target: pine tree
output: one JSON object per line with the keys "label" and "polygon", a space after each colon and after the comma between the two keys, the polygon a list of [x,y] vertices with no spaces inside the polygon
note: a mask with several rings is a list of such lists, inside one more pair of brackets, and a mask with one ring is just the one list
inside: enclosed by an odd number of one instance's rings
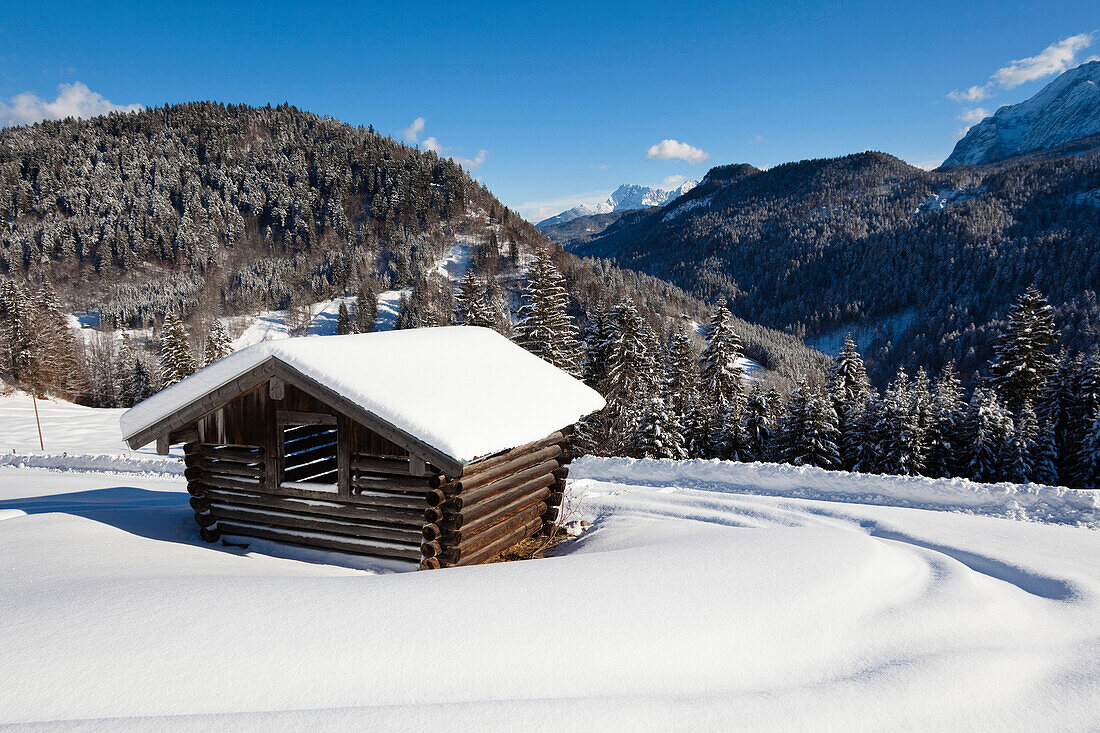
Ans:
{"label": "pine tree", "polygon": [[335,330],[336,335],[345,335],[352,332],[352,326],[348,309],[345,301],[340,301]]}
{"label": "pine tree", "polygon": [[838,428],[842,437],[840,448],[843,468],[851,469],[856,461],[851,453],[854,448],[844,437],[852,431],[853,427],[848,421],[849,417],[857,419],[863,405],[871,394],[871,386],[864,363],[850,334],[848,334],[831,370],[827,389],[838,417]]}
{"label": "pine tree", "polygon": [[1080,488],[1091,489],[1100,488],[1100,410],[1096,410],[1093,415],[1088,429],[1085,433],[1080,447],[1077,462],[1078,470],[1076,479]]}
{"label": "pine tree", "polygon": [[161,369],[163,376],[163,386],[167,387],[178,382],[194,373],[196,366],[189,342],[187,331],[181,319],[174,314],[169,314],[166,318],[162,329],[161,340]]}
{"label": "pine tree", "polygon": [[1006,445],[1006,459],[1003,469],[1004,480],[1015,483],[1027,483],[1032,481],[1035,473],[1035,460],[1039,438],[1039,427],[1035,413],[1028,399],[1021,407],[1014,422],[1014,429]]}
{"label": "pine tree", "polygon": [[47,281],[40,288],[35,299],[33,323],[34,331],[33,341],[34,347],[31,385],[40,393],[52,393],[71,399],[83,388],[82,369],[75,338],[68,322],[68,316],[58,300],[51,285]]}
{"label": "pine tree", "polygon": [[829,397],[808,387],[803,379],[792,391],[780,428],[779,447],[781,459],[789,464],[816,466],[823,468],[838,468],[840,464],[837,442],[839,435],[835,410]]}
{"label": "pine tree", "polygon": [[770,454],[774,427],[773,412],[770,402],[771,394],[763,393],[756,388],[748,397],[746,403],[746,414],[744,426],[746,449],[746,457],[742,460],[753,461],[768,461]]}
{"label": "pine tree", "polygon": [[968,439],[967,455],[969,460],[968,473],[973,480],[983,482],[994,482],[1002,480],[1003,472],[1008,444],[1013,432],[1012,418],[1000,402],[995,393],[983,387],[978,387],[973,394],[967,416],[966,432]]}
{"label": "pine tree", "polygon": [[5,370],[17,381],[27,379],[34,366],[36,358],[35,353],[36,345],[32,306],[22,285],[14,281],[5,279],[0,285],[0,322]]}
{"label": "pine tree", "polygon": [[614,330],[610,346],[607,378],[602,388],[607,404],[608,429],[612,437],[617,437],[621,450],[629,450],[629,442],[636,433],[635,429],[642,402],[660,391],[660,383],[654,339],[646,324],[630,303],[622,303],[613,310],[611,316]]}
{"label": "pine tree", "polygon": [[951,477],[963,475],[966,469],[966,461],[960,457],[966,448],[963,431],[966,409],[961,386],[952,363],[948,363],[942,371],[933,391],[931,406],[931,420],[927,434],[927,458],[925,468],[926,474],[933,477]]}
{"label": "pine tree", "polygon": [[681,459],[686,458],[683,435],[664,398],[659,395],[651,395],[643,400],[640,416],[635,430],[634,447],[638,456],[644,458],[658,458]]}
{"label": "pine tree", "polygon": [[1049,350],[1058,342],[1058,333],[1055,327],[1053,309],[1037,289],[1029,287],[1018,299],[1010,311],[1008,324],[995,345],[995,358],[992,364],[992,383],[1003,403],[1014,414],[1029,400],[1033,403],[1038,400],[1055,366],[1055,359]]}
{"label": "pine tree", "polygon": [[604,311],[601,304],[597,305],[587,320],[584,333],[584,363],[583,378],[588,385],[598,390],[605,389],[615,332],[615,328],[610,315]]}
{"label": "pine tree", "polygon": [[887,436],[884,431],[888,423],[885,406],[878,394],[873,391],[862,405],[851,408],[846,418],[848,433],[842,437],[850,463],[850,470],[863,473],[885,473],[884,445],[887,441]]}
{"label": "pine tree", "polygon": [[700,358],[701,393],[720,415],[725,413],[733,401],[744,402],[744,390],[743,386],[744,372],[738,361],[742,358],[741,342],[732,325],[732,316],[726,308],[724,301],[720,300],[715,307],[707,333],[707,343]]}
{"label": "pine tree", "polygon": [[356,301],[355,316],[353,330],[357,333],[367,333],[373,331],[377,316],[378,306],[377,293],[366,283],[361,283],[359,289]]}
{"label": "pine tree", "polygon": [[232,351],[232,341],[226,329],[219,319],[214,318],[205,342],[203,352],[203,366],[207,366],[229,355]]}
{"label": "pine tree", "polygon": [[524,348],[565,371],[576,376],[580,374],[580,348],[577,340],[578,332],[568,314],[569,297],[564,280],[553,262],[549,250],[542,249],[529,269],[523,294],[523,304],[519,311],[520,321],[516,328],[515,341]]}

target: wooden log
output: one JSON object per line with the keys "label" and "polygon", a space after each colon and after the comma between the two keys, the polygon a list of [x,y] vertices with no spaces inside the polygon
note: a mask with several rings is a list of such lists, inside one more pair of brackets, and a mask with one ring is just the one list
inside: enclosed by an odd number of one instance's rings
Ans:
{"label": "wooden log", "polygon": [[400,493],[415,493],[422,496],[430,490],[425,479],[409,477],[402,477],[394,475],[369,475],[357,471],[352,477],[351,484],[354,489],[361,489]]}
{"label": "wooden log", "polygon": [[225,460],[232,460],[245,463],[258,463],[263,461],[263,450],[256,446],[230,445],[208,444],[199,444],[199,451],[204,457]]}
{"label": "wooden log", "polygon": [[[561,455],[561,447],[556,444],[516,456],[508,461],[500,463],[487,470],[480,471],[470,476],[464,476],[441,487],[444,492],[448,494],[464,493],[475,490],[487,484],[522,470],[526,467],[546,462],[556,458]],[[556,468],[560,465],[560,461],[554,461],[555,465],[551,468]]]}
{"label": "wooden log", "polygon": [[551,472],[556,464],[551,460],[533,466],[472,490],[450,497],[444,506],[454,511],[460,511],[481,501],[524,484],[533,479],[545,476],[550,476],[550,483],[554,480]]}
{"label": "wooden log", "polygon": [[561,432],[555,432],[541,439],[498,454],[480,459],[465,465],[462,472],[461,478],[468,478],[492,469],[501,464],[509,461],[520,455],[525,455],[562,442],[564,438]]}
{"label": "wooden log", "polygon": [[205,488],[200,480],[193,480],[188,482],[187,487],[187,492],[193,497],[202,497],[204,494]]}
{"label": "wooden log", "polygon": [[447,497],[441,489],[432,489],[426,493],[424,498],[428,506],[437,506],[441,505],[446,501]]}
{"label": "wooden log", "polygon": [[185,457],[198,453],[200,449],[200,445],[197,439],[193,441],[189,441],[184,444],[183,449]]}
{"label": "wooden log", "polygon": [[507,534],[516,527],[541,517],[544,508],[541,502],[526,508],[506,519],[480,531],[473,533],[467,532],[460,542],[454,546],[463,554],[478,550]]}
{"label": "wooden log", "polygon": [[184,443],[186,452],[186,444],[198,442],[199,438],[198,432],[196,428],[191,428],[178,431],[174,431],[170,434],[169,441],[171,445]]}
{"label": "wooden log", "polygon": [[364,456],[360,454],[353,454],[351,460],[352,469],[358,471],[406,476],[410,476],[410,460],[396,458],[390,459]]}
{"label": "wooden log", "polygon": [[204,470],[202,475],[199,481],[209,487],[253,491],[262,490],[262,486],[259,482],[217,475]]}
{"label": "wooden log", "polygon": [[480,519],[518,501],[526,500],[530,503],[546,500],[549,495],[548,484],[550,480],[545,475],[538,480],[520,485],[511,490],[503,492],[464,509],[462,512],[446,518],[441,525],[446,529],[453,530],[463,529],[469,523]]}
{"label": "wooden log", "polygon": [[425,540],[435,540],[440,538],[443,533],[439,526],[434,523],[426,523],[422,529],[422,535]]}
{"label": "wooden log", "polygon": [[445,514],[442,507],[427,507],[422,515],[425,522],[438,522],[444,519]]}
{"label": "wooden log", "polygon": [[438,541],[429,541],[422,543],[420,547],[421,553],[425,558],[435,557],[440,554],[442,547]]}
{"label": "wooden log", "polygon": [[425,506],[425,497],[418,495],[368,491],[361,491],[354,496],[358,503],[379,506],[416,509],[421,511]]}
{"label": "wooden log", "polygon": [[245,536],[337,550],[358,554],[378,555],[416,560],[421,560],[421,553],[418,546],[411,546],[379,540],[346,537],[320,532],[284,529],[236,521],[225,521],[218,524],[221,533]]}
{"label": "wooden log", "polygon": [[536,518],[493,543],[477,551],[467,554],[455,561],[456,565],[463,566],[476,564],[492,558],[526,538],[534,534],[540,529],[542,524],[541,519]]}
{"label": "wooden log", "polygon": [[209,527],[200,527],[199,533],[202,540],[210,543],[216,542],[220,537],[222,533],[217,525]]}
{"label": "wooden log", "polygon": [[366,521],[381,525],[391,525],[415,527],[418,532],[424,523],[421,512],[414,510],[371,506],[344,502],[337,495],[333,495],[333,500],[325,501],[278,496],[256,492],[246,492],[213,487],[204,489],[203,494],[208,500],[300,513],[310,515],[320,515],[349,520]]}
{"label": "wooden log", "polygon": [[200,478],[203,472],[203,468],[199,465],[194,465],[185,467],[184,475],[186,479],[191,480]]}
{"label": "wooden log", "polygon": [[537,511],[539,516],[543,516],[549,510],[545,502],[537,500],[529,502],[529,498],[525,497],[506,508],[468,524],[460,530],[444,533],[439,540],[442,544],[449,546],[457,546],[483,532],[487,531],[498,523],[509,521],[515,516]]}
{"label": "wooden log", "polygon": [[567,478],[569,471],[568,466],[562,466],[553,472],[556,478],[560,480],[563,480]]}
{"label": "wooden log", "polygon": [[196,513],[194,516],[196,522],[202,527],[210,527],[217,523],[217,519],[212,513],[206,512],[208,513]]}
{"label": "wooden log", "polygon": [[189,500],[190,507],[196,512],[201,513],[209,510],[210,502],[208,499],[201,497],[191,497]]}
{"label": "wooden log", "polygon": [[277,425],[330,425],[335,426],[337,423],[337,415],[328,413],[312,412],[286,410],[277,410],[276,415]]}
{"label": "wooden log", "polygon": [[211,510],[220,522],[225,520],[240,521],[285,528],[327,532],[334,534],[401,542],[416,546],[422,541],[421,533],[414,527],[384,526],[315,515],[309,516],[263,508],[243,506],[217,501],[211,504]]}
{"label": "wooden log", "polygon": [[222,461],[213,461],[202,459],[196,468],[214,474],[221,474],[231,476],[237,476],[249,478],[262,479],[265,473],[263,465],[247,465],[234,462]]}
{"label": "wooden log", "polygon": [[439,488],[450,480],[448,478],[445,474],[437,474],[439,473],[428,476],[427,479],[428,483],[431,488]]}
{"label": "wooden log", "polygon": [[424,558],[419,565],[419,569],[422,570],[439,569],[441,566],[439,559],[435,557],[431,557],[429,558]]}

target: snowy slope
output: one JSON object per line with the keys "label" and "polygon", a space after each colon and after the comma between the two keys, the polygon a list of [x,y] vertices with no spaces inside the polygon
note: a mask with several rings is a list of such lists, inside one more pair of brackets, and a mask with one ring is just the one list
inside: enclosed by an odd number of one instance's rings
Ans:
{"label": "snowy slope", "polygon": [[1030,151],[1054,147],[1100,132],[1100,61],[1092,61],[1062,74],[1033,97],[1019,104],[1001,107],[992,117],[988,117],[970,129],[945,162],[944,166],[985,164]]}
{"label": "snowy slope", "polygon": [[[604,480],[597,461],[576,466],[574,514],[594,522],[590,531],[544,560],[415,573],[412,565],[252,541],[207,546],[197,539],[182,481],[0,468],[0,553],[7,571],[0,605],[1,723],[38,722],[50,730],[517,730],[792,730],[912,729],[923,730],[1087,730],[1100,726],[1100,533],[1092,529],[907,508],[726,492],[719,482],[702,491],[690,465],[644,486],[630,480]],[[440,644],[440,628],[461,629]]]}
{"label": "snowy slope", "polygon": [[673,189],[662,189],[634,184],[623,184],[611,194],[606,201],[592,205],[581,205],[539,222],[535,227],[540,229],[557,224],[562,224],[580,217],[626,210],[660,206],[686,193],[698,185],[698,181],[690,180]]}

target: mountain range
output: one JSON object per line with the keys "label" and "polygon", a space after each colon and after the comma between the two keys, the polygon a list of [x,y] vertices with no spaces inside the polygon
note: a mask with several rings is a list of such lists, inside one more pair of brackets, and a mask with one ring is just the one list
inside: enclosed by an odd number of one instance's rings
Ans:
{"label": "mountain range", "polygon": [[611,194],[606,201],[592,205],[580,205],[539,222],[535,225],[540,231],[553,226],[566,223],[574,219],[613,212],[660,206],[688,192],[697,185],[697,181],[689,180],[672,189],[663,189],[633,184],[623,184]]}
{"label": "mountain range", "polygon": [[[827,350],[838,345],[848,330],[857,335],[873,374],[881,384],[898,367],[938,369],[950,360],[969,374],[985,361],[1010,302],[1029,285],[1038,285],[1055,306],[1067,346],[1084,351],[1100,343],[1100,314],[1095,293],[1100,287],[1100,139],[1094,94],[1100,64],[1094,62],[1067,72],[1026,103],[1003,109],[982,124],[962,141],[943,168],[927,172],[884,153],[870,152],[830,159],[806,160],[760,170],[746,164],[713,168],[693,190],[662,207],[626,212],[605,230],[565,246],[581,256],[600,258],[667,280],[706,300],[725,297],[737,315],[799,336]],[[983,148],[977,141],[997,139]]]}
{"label": "mountain range", "polygon": [[[450,160],[397,142],[368,128],[354,127],[285,105],[262,107],[199,102],[77,120],[72,118],[0,130],[0,287],[7,278],[36,289],[49,281],[65,307],[104,331],[96,349],[110,356],[109,332],[130,334],[134,348],[156,347],[156,335],[168,313],[181,315],[190,326],[197,350],[212,319],[279,311],[308,323],[312,305],[355,294],[376,300],[380,293],[406,294],[420,323],[447,323],[451,317],[455,278],[442,267],[457,242],[473,243],[472,264],[485,282],[495,282],[503,308],[514,311],[520,302],[526,264],[548,243],[542,235]],[[707,321],[709,306],[668,283],[605,263],[589,262],[557,249],[553,255],[568,284],[571,312],[581,326],[592,311],[632,301],[657,333]],[[786,377],[823,366],[823,358],[791,336],[739,320],[748,356]]]}

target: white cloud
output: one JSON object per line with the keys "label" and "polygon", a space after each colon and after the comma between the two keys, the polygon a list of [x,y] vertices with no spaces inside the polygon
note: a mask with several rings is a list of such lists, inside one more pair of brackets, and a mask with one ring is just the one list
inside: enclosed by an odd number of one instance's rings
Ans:
{"label": "white cloud", "polygon": [[409,127],[401,131],[402,137],[409,142],[417,144],[420,134],[424,131],[426,120],[422,117],[417,117]]}
{"label": "white cloud", "polygon": [[687,180],[686,176],[677,174],[678,175],[672,175],[667,177],[662,180],[662,187],[667,188],[674,188],[679,186]]}
{"label": "white cloud", "polygon": [[1094,34],[1090,32],[1067,37],[1049,46],[1037,55],[1013,61],[993,74],[992,79],[1001,87],[1007,89],[1013,88],[1027,82],[1062,73],[1073,66],[1078,53],[1091,45]]}
{"label": "white cloud", "polygon": [[753,135],[753,141],[757,143],[761,143],[770,142],[770,140],[764,136],[759,134]]}
{"label": "white cloud", "polygon": [[477,155],[472,159],[453,155],[449,156],[453,161],[469,169],[475,169],[484,163],[489,152],[485,149],[480,149]]}
{"label": "white cloud", "polygon": [[47,101],[30,92],[24,92],[13,97],[10,103],[0,102],[0,127],[30,124],[47,119],[63,119],[68,117],[87,118],[115,111],[122,112],[132,112],[141,110],[143,106],[139,104],[118,105],[113,103],[98,93],[92,91],[83,83],[78,81],[71,84],[62,83],[58,87],[58,96],[52,101]]}
{"label": "white cloud", "polygon": [[433,136],[426,139],[421,143],[421,147],[426,150],[430,150],[436,153],[437,155],[441,153],[443,149],[436,137]]}
{"label": "white cloud", "polygon": [[[999,89],[1011,89],[1025,83],[1062,73],[1079,63],[1077,59],[1079,53],[1091,45],[1096,33],[1090,32],[1073,35],[1055,42],[1034,56],[1016,60],[997,70],[985,84],[972,86],[963,91],[953,90],[947,95],[950,100],[960,104],[970,104],[992,97]],[[1080,63],[1096,60],[1097,56],[1093,56]]]}
{"label": "white cloud", "polygon": [[692,164],[696,164],[708,158],[710,154],[686,143],[679,142],[673,139],[666,139],[650,147],[647,152],[647,159],[662,159],[666,160],[679,159]]}
{"label": "white cloud", "polygon": [[966,110],[958,116],[958,119],[970,125],[976,124],[990,115],[989,111],[981,107],[978,107]]}
{"label": "white cloud", "polygon": [[609,164],[604,163],[602,164],[590,164],[589,167],[591,169],[600,170],[601,171],[609,169]]}
{"label": "white cloud", "polygon": [[993,81],[981,86],[973,86],[963,91],[953,90],[947,95],[949,99],[961,104],[968,103],[972,103],[987,98],[993,92]]}

